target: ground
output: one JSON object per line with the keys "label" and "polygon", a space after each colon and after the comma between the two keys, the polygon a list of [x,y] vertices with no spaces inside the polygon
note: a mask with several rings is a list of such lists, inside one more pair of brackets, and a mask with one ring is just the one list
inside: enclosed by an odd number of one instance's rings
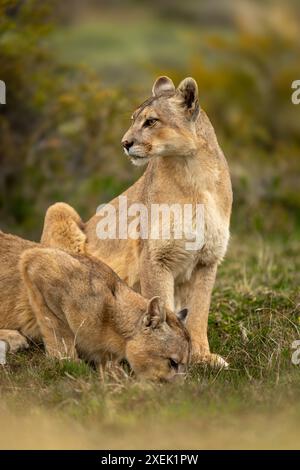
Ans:
{"label": "ground", "polygon": [[230,362],[230,370],[213,371],[200,367],[192,367],[185,383],[180,385],[154,385],[137,382],[126,374],[112,371],[103,383],[100,379],[99,374],[87,365],[68,362],[62,363],[47,359],[41,347],[35,346],[28,352],[9,356],[7,366],[0,369],[0,447],[5,448],[175,448],[207,449],[222,448],[300,448],[299,422],[300,414],[300,366],[292,363],[292,343],[300,338],[299,282],[300,264],[300,239],[264,238],[256,233],[248,236],[233,234],[227,258],[220,268],[214,293],[209,324],[210,341],[212,350],[221,354]]}

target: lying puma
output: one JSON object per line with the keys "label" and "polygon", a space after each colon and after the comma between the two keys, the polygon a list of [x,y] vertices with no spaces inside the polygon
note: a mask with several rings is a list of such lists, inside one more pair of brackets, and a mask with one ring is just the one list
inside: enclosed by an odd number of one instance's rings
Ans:
{"label": "lying puma", "polygon": [[134,372],[140,377],[153,380],[171,380],[184,374],[189,359],[190,349],[189,335],[184,325],[187,309],[181,311],[177,316],[162,306],[157,297],[147,300],[127,286],[110,268],[100,261],[90,256],[71,254],[59,249],[44,248],[37,244],[0,232],[0,257],[1,263],[0,286],[0,339],[7,342],[12,351],[28,346],[25,337],[36,339],[43,339],[48,355],[60,358],[69,357],[76,358],[78,354],[87,360],[103,364],[108,358],[127,359]]}
{"label": "lying puma", "polygon": [[[193,360],[224,366],[228,365],[221,357],[210,352],[207,334],[207,327],[211,296],[218,266],[227,251],[232,201],[232,190],[227,162],[218,144],[214,130],[204,111],[199,108],[197,83],[191,78],[185,78],[176,90],[173,83],[168,77],[159,77],[154,84],[151,97],[134,112],[130,129],[125,134],[122,142],[127,155],[135,165],[148,164],[147,169],[139,180],[122,195],[127,197],[128,204],[143,203],[150,212],[152,204],[204,204],[204,245],[196,251],[188,251],[185,246],[185,241],[172,238],[167,240],[140,239],[100,239],[96,233],[100,217],[96,214],[84,225],[69,206],[59,203],[49,208],[42,238],[47,244],[57,246],[57,241],[68,244],[68,239],[61,235],[72,229],[79,238],[78,251],[86,251],[107,263],[128,284],[147,298],[158,295],[169,309],[188,307],[190,312],[187,324],[192,340]],[[119,215],[119,199],[115,198],[111,203]]]}

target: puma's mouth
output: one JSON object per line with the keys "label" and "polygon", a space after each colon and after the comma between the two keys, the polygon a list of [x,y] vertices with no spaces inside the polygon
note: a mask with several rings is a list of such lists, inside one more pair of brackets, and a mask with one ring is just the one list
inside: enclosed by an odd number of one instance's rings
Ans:
{"label": "puma's mouth", "polygon": [[133,164],[137,166],[141,166],[146,164],[149,160],[149,157],[138,155],[140,154],[134,153],[134,150],[132,149],[127,150],[125,147],[124,150],[125,153]]}

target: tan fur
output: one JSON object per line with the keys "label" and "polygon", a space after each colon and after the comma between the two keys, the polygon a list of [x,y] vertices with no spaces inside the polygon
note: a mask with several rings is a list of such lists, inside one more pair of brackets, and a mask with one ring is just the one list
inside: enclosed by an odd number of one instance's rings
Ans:
{"label": "tan fur", "polygon": [[[117,360],[125,358],[138,376],[151,379],[171,380],[182,375],[185,371],[189,358],[189,336],[182,322],[171,312],[162,307],[156,297],[149,301],[128,287],[108,266],[91,256],[71,254],[59,249],[45,248],[40,245],[0,232],[0,299],[1,303],[0,320],[0,339],[7,341],[12,352],[27,346],[26,337],[37,340],[43,339],[48,355],[60,358],[77,358],[77,354],[88,360],[103,364],[110,358]],[[177,361],[178,367],[173,366],[171,360]]]}
{"label": "tan fur", "polygon": [[80,217],[74,209],[67,204],[62,203],[58,203],[51,206],[47,211],[44,223],[44,228],[41,239],[41,243],[50,247],[58,247],[74,253],[85,253],[86,241],[86,236],[83,232],[84,225],[83,224]]}
{"label": "tan fur", "polygon": [[[137,165],[148,163],[147,169],[140,179],[123,194],[127,196],[129,205],[136,202],[145,204],[149,210],[153,203],[158,204],[189,203],[205,205],[205,244],[199,251],[186,251],[185,240],[122,240],[100,240],[95,232],[100,218],[96,214],[84,226],[83,230],[87,240],[86,251],[107,263],[121,278],[147,298],[158,295],[169,309],[189,307],[190,312],[187,325],[192,339],[194,361],[208,361],[213,364],[226,365],[225,360],[210,352],[207,336],[207,327],[211,296],[218,265],[222,260],[226,252],[229,238],[229,229],[232,201],[232,190],[227,162],[218,144],[214,130],[204,111],[199,109],[197,84],[191,77],[182,81],[176,91],[172,81],[166,77],[160,77],[153,86],[153,96],[140,106],[134,113],[131,127],[122,138],[125,148],[129,142],[133,144],[126,152],[133,163]],[[53,229],[48,222],[44,228],[54,246],[59,246],[59,223],[54,222]],[[59,204],[49,209],[55,221],[55,207],[60,214],[64,206]],[[115,206],[118,214],[118,198],[110,202]],[[148,119],[157,120],[149,126],[144,127]],[[82,227],[80,220],[76,225]]]}

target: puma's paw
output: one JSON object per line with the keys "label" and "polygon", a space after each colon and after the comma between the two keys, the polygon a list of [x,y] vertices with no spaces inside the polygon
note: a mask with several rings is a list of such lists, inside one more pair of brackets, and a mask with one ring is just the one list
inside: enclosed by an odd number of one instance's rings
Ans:
{"label": "puma's paw", "polygon": [[223,358],[219,355],[217,354],[209,353],[201,354],[197,353],[192,355],[192,364],[202,364],[207,365],[213,368],[220,369],[228,369],[229,367],[229,363]]}
{"label": "puma's paw", "polygon": [[5,335],[5,339],[3,338],[6,342],[8,345],[8,352],[13,353],[14,353],[20,350],[29,348],[29,345],[27,339],[21,334],[17,331],[11,330],[12,331],[7,330],[7,334]]}
{"label": "puma's paw", "polygon": [[6,355],[8,348],[8,343],[6,341],[0,340],[0,365],[5,365],[6,363]]}
{"label": "puma's paw", "polygon": [[210,354],[209,361],[213,368],[214,367],[220,369],[228,369],[229,367],[229,363],[221,356],[217,354]]}

